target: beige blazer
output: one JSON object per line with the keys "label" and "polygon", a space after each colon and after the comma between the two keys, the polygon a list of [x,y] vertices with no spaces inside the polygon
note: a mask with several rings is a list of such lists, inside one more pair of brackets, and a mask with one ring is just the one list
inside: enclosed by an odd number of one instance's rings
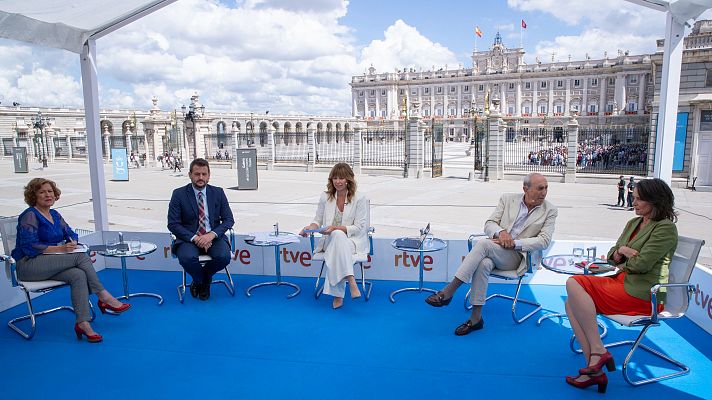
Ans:
{"label": "beige blazer", "polygon": [[[356,253],[369,253],[367,210],[367,199],[362,195],[357,192],[353,197],[351,202],[347,202],[344,206],[342,221],[342,225],[346,227],[347,233],[347,237],[353,241],[355,245]],[[332,224],[336,211],[336,199],[328,200],[327,193],[323,193],[320,197],[315,217],[312,222],[320,226],[328,226]],[[324,243],[327,237],[322,237],[316,245],[315,252],[320,252],[324,251]]]}
{"label": "beige blazer", "polygon": [[[518,269],[518,274],[523,274],[527,268],[526,259],[523,254],[528,251],[534,251],[537,256],[542,256],[540,251],[548,247],[553,235],[556,217],[558,216],[558,211],[554,205],[545,200],[543,204],[532,212],[525,222],[524,228],[516,239],[521,243],[521,249],[517,248],[522,254],[522,261]],[[519,212],[521,202],[523,197],[523,193],[510,193],[502,195],[495,210],[485,223],[485,232],[488,237],[492,238],[502,230],[510,232]],[[535,264],[541,261],[534,259]]]}

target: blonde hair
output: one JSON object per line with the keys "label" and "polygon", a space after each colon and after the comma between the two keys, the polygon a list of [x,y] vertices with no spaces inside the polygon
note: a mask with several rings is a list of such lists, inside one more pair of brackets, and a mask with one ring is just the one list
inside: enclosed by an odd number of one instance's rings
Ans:
{"label": "blonde hair", "polygon": [[336,189],[333,184],[333,179],[337,178],[346,179],[347,181],[347,202],[351,202],[352,199],[356,192],[357,186],[354,173],[351,167],[346,163],[337,163],[332,169],[329,175],[326,192],[329,200],[335,199]]}

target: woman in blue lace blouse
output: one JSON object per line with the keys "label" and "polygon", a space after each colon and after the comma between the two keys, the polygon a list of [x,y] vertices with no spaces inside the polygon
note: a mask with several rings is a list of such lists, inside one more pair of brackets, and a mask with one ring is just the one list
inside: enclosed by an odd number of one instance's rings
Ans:
{"label": "woman in blue lace blouse", "polygon": [[119,301],[106,290],[100,282],[89,256],[84,252],[76,252],[78,236],[57,211],[51,208],[59,198],[61,193],[53,181],[43,178],[33,178],[24,189],[24,200],[29,206],[18,218],[16,246],[11,255],[16,260],[18,280],[25,281],[55,280],[69,283],[71,290],[71,300],[76,316],[75,333],[78,339],[86,335],[88,342],[101,342],[103,337],[93,330],[90,324],[89,294],[94,293],[99,297],[98,306],[104,314],[107,309],[119,313],[127,310],[130,306]]}

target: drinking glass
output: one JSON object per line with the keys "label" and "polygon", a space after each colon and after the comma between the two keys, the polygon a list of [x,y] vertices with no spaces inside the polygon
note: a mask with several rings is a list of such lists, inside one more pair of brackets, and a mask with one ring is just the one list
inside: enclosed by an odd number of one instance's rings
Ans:
{"label": "drinking glass", "polygon": [[139,253],[141,249],[141,241],[138,239],[134,239],[130,241],[129,240],[129,245],[130,251],[132,254],[135,253]]}
{"label": "drinking glass", "polygon": [[117,251],[117,246],[118,242],[115,240],[111,240],[106,242],[106,253],[109,254],[115,254]]}
{"label": "drinking glass", "polygon": [[573,253],[575,260],[576,263],[581,262],[584,252],[584,249],[582,248],[573,248]]}

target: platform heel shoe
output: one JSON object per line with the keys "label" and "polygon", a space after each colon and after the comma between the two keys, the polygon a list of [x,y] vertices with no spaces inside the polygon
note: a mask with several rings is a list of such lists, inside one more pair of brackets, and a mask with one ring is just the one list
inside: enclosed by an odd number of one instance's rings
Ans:
{"label": "platform heel shoe", "polygon": [[590,379],[581,382],[576,380],[578,377],[567,376],[566,381],[568,384],[581,389],[584,389],[597,384],[597,389],[599,393],[605,393],[607,388],[608,380],[607,376],[604,372],[600,375],[594,376],[589,376]]}
{"label": "platform heel shoe", "polygon": [[591,356],[599,356],[599,360],[596,364],[588,366],[579,370],[579,374],[584,375],[594,375],[599,373],[605,364],[608,371],[611,372],[616,370],[615,362],[611,353],[607,351],[606,353],[591,353]]}
{"label": "platform heel shoe", "polygon": [[96,343],[100,342],[104,339],[101,335],[97,334],[90,335],[84,332],[84,330],[79,327],[79,324],[75,324],[74,330],[77,337],[77,340],[81,340],[82,336],[86,336],[88,342],[92,343]]}

